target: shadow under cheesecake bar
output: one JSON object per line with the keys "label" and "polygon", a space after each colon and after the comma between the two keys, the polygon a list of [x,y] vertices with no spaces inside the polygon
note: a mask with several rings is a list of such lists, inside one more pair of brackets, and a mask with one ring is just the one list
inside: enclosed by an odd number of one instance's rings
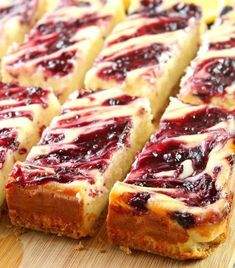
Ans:
{"label": "shadow under cheesecake bar", "polygon": [[50,122],[55,115],[59,112],[60,106],[57,99],[51,91],[46,89],[35,87],[21,87],[15,84],[4,84],[0,81],[0,207],[1,207],[5,198],[5,193],[4,186],[15,161],[25,159],[32,146],[36,144],[39,140],[43,130]]}
{"label": "shadow under cheesecake bar", "polygon": [[223,109],[208,105],[195,106],[183,103],[176,99],[172,99],[160,123],[160,130],[152,137],[143,150],[136,158],[130,172],[124,182],[117,182],[112,189],[110,196],[107,223],[110,240],[115,244],[158,254],[178,259],[196,259],[206,257],[219,245],[225,240],[231,215],[235,186],[234,180],[235,170],[234,166],[235,160],[235,115]]}
{"label": "shadow under cheesecake bar", "polygon": [[151,121],[152,117],[147,99],[129,96],[118,89],[111,89],[95,93],[87,91],[73,95],[71,99],[63,106],[61,114],[53,120],[51,126],[44,132],[40,142],[32,149],[25,162],[17,162],[7,184],[7,201],[11,222],[16,225],[76,238],[92,235],[100,215],[108,203],[108,196],[112,186],[118,180],[122,180],[126,175],[134,159],[134,155],[143,145],[149,137],[153,129]]}
{"label": "shadow under cheesecake bar", "polygon": [[201,47],[197,56],[192,62],[191,67],[189,67],[185,76],[181,82],[181,88],[179,97],[182,101],[194,104],[210,103],[217,106],[230,110],[235,110],[235,40],[235,12],[233,8],[219,20],[205,35],[202,47]]}
{"label": "shadow under cheesecake bar", "polygon": [[108,35],[116,23],[124,19],[125,15],[122,1],[116,0],[108,0],[104,2],[100,0],[82,2],[78,1],[67,1],[60,0],[54,10],[50,12],[39,21],[26,37],[24,43],[18,46],[13,46],[6,57],[4,57],[2,65],[2,77],[5,82],[16,81],[24,86],[32,85],[48,87],[52,87],[61,102],[64,102],[70,93],[76,89],[82,88],[85,74],[92,64],[95,58],[102,47],[104,38]]}
{"label": "shadow under cheesecake bar", "polygon": [[85,84],[87,88],[95,89],[98,88],[106,89],[120,84],[126,92],[135,95],[148,97],[150,101],[154,114],[159,113],[163,108],[166,101],[174,87],[176,86],[185,69],[195,54],[200,41],[200,31],[202,26],[200,9],[192,4],[187,5],[181,4],[177,4],[172,6],[168,5],[165,10],[163,6],[152,3],[146,6],[142,0],[141,8],[129,14],[126,20],[116,26],[110,36],[106,39],[104,47],[93,66],[88,72],[85,79]]}
{"label": "shadow under cheesecake bar", "polygon": [[47,0],[26,0],[28,1],[20,0],[16,1],[12,0],[1,0],[0,5],[0,59],[6,54],[9,47],[14,43],[22,43],[24,39],[25,34],[32,28],[37,21],[46,11],[45,6]]}

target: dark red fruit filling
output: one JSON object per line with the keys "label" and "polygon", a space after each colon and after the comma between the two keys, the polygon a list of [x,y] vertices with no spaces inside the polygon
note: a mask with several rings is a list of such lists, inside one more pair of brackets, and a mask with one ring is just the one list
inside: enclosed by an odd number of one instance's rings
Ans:
{"label": "dark red fruit filling", "polygon": [[104,79],[108,80],[113,79],[117,81],[121,81],[126,78],[127,72],[143,67],[151,66],[159,63],[159,56],[163,53],[169,50],[168,47],[158,43],[155,43],[150,46],[132,50],[122,55],[109,58],[109,57],[100,58],[99,61],[112,61],[112,65],[110,67],[106,67],[102,69],[98,72],[98,76]]}
{"label": "dark red fruit filling", "polygon": [[4,112],[0,112],[0,120],[8,119],[13,118],[17,118],[24,117],[30,119],[28,120],[33,120],[33,117],[31,112],[29,111],[6,111]]}
{"label": "dark red fruit filling", "polygon": [[195,226],[196,222],[196,220],[194,216],[190,213],[184,212],[185,213],[181,212],[175,212],[171,214],[171,217],[172,219],[177,221],[179,225],[180,225],[184,228],[186,229],[193,228]]}
{"label": "dark red fruit filling", "polygon": [[[160,5],[161,5],[161,1],[145,1],[149,3],[150,4],[143,5],[143,7],[140,11],[136,12],[139,13],[139,12],[145,16],[150,17],[161,16],[174,18],[172,17],[179,17],[183,18],[188,19],[192,17],[196,17],[197,18],[201,16],[201,11],[199,7],[193,4],[186,4],[180,3],[173,6],[168,9],[164,10],[163,9]],[[152,2],[156,2],[156,4],[154,3]]]}
{"label": "dark red fruit filling", "polygon": [[137,97],[128,95],[121,95],[123,96],[119,96],[114,98],[108,99],[101,104],[104,106],[110,106],[123,105],[127,105],[137,99]]}
{"label": "dark red fruit filling", "polygon": [[77,51],[66,51],[68,52],[64,52],[59,56],[52,59],[45,60],[41,61],[38,65],[42,66],[49,74],[53,76],[54,75],[64,76],[68,74],[72,71],[74,66],[73,62],[72,62],[75,56],[76,52]]}
{"label": "dark red fruit filling", "polygon": [[2,149],[1,147],[0,152],[0,169],[1,169],[6,159],[6,155],[7,151]]}
{"label": "dark red fruit filling", "polygon": [[3,147],[8,149],[17,150],[19,146],[19,142],[17,140],[17,133],[12,129],[7,128],[4,128],[0,129],[0,147]]}
{"label": "dark red fruit filling", "polygon": [[[35,31],[34,31],[28,36],[29,41],[21,46],[22,48],[26,48],[28,51],[11,64],[15,65],[16,64],[39,58],[45,55],[49,55],[73,45],[76,41],[73,39],[76,33],[83,28],[102,23],[102,21],[108,20],[109,16],[98,17],[95,13],[84,16],[81,18],[69,21],[62,21],[54,22],[53,20],[43,24],[38,25]],[[47,60],[41,61],[37,64],[43,67],[48,71],[51,76],[57,74],[63,76],[69,73],[73,67],[71,61],[74,57],[77,51],[64,51],[61,55]],[[41,47],[36,50],[31,50],[27,48],[38,46]],[[43,44],[44,46],[39,46]]]}
{"label": "dark red fruit filling", "polygon": [[45,109],[48,105],[48,97],[49,91],[45,89],[43,89],[39,87],[21,87],[16,84],[5,84],[1,82],[0,83],[0,100],[15,100],[19,102],[20,103],[15,104],[11,104],[3,106],[2,108],[7,109],[14,107],[21,106],[25,106],[33,104],[41,104]]}
{"label": "dark red fruit filling", "polygon": [[61,0],[60,2],[60,6],[72,6],[83,7],[87,7],[91,6],[91,3],[86,1],[70,0]]}
{"label": "dark red fruit filling", "polygon": [[132,194],[131,193],[131,198],[129,199],[128,204],[129,205],[134,208],[138,211],[145,212],[148,210],[146,207],[147,202],[150,197],[151,197],[150,193],[146,192],[138,192],[140,193]]}
{"label": "dark red fruit filling", "polygon": [[63,134],[54,134],[48,133],[43,139],[41,145],[48,144],[53,146],[50,153],[38,156],[30,162],[27,162],[28,169],[32,169],[34,165],[41,167],[49,167],[53,168],[53,174],[48,174],[44,171],[42,172],[27,170],[28,174],[25,175],[24,172],[18,170],[14,176],[17,176],[17,181],[23,185],[32,185],[46,183],[50,181],[55,181],[65,183],[75,180],[89,180],[92,184],[92,180],[87,173],[93,169],[97,169],[102,173],[108,165],[114,151],[123,146],[124,144],[128,146],[129,133],[131,125],[130,117],[124,117],[122,118],[115,118],[109,122],[107,121],[102,128],[91,131],[85,134],[81,134],[72,144],[68,144],[62,148],[56,146],[56,143],[64,139]]}
{"label": "dark red fruit filling", "polygon": [[150,8],[153,8],[162,4],[162,0],[141,0],[141,2],[140,2],[142,6]]}
{"label": "dark red fruit filling", "polygon": [[48,132],[43,138],[43,141],[40,143],[43,145],[51,144],[60,142],[60,141],[64,140],[65,136],[63,133],[52,133]]}
{"label": "dark red fruit filling", "polygon": [[223,41],[214,43],[210,43],[209,48],[209,49],[216,50],[229,49],[235,47],[235,38],[231,38],[231,39],[227,41]]}
{"label": "dark red fruit filling", "polygon": [[208,107],[188,113],[184,117],[175,119],[165,120],[161,120],[161,129],[155,138],[159,141],[166,138],[166,137],[170,137],[182,135],[189,135],[193,134],[202,133],[206,131],[207,129],[212,127],[221,122],[229,119],[230,118],[234,118],[235,120],[235,116],[225,110],[213,107]]}
{"label": "dark red fruit filling", "polygon": [[13,1],[13,3],[9,6],[0,8],[0,19],[3,19],[15,16],[19,16],[21,22],[24,23],[30,23],[33,16],[34,15],[37,1],[32,0],[30,1],[25,1],[21,0],[23,1]]}
{"label": "dark red fruit filling", "polygon": [[168,32],[174,31],[186,28],[188,24],[187,20],[180,18],[169,18],[161,17],[158,21],[148,24],[144,25],[136,30],[137,31],[130,35],[123,35],[116,39],[108,43],[108,45],[111,45],[129,40],[129,39],[145,35],[153,35]]}
{"label": "dark red fruit filling", "polygon": [[[20,184],[23,187],[39,185],[47,183],[52,181],[62,183],[67,183],[71,182],[75,180],[83,180],[85,179],[91,183],[95,183],[91,177],[87,176],[86,172],[83,171],[73,166],[64,166],[58,167],[51,172],[46,171],[46,170],[37,166],[37,167],[28,163],[26,166],[22,167],[18,164],[15,165],[13,170],[11,174],[11,176],[15,178],[15,182]],[[11,182],[7,184],[7,188],[11,187],[12,183]]]}
{"label": "dark red fruit filling", "polygon": [[[224,96],[226,88],[232,85],[235,79],[235,60],[232,58],[212,58],[207,60],[206,60],[199,64],[195,70],[194,76],[191,79],[192,83],[193,93],[203,100],[205,102],[209,102],[212,97],[219,96]],[[205,77],[201,77],[200,73],[204,73],[203,72],[207,73]]]}
{"label": "dark red fruit filling", "polygon": [[[204,174],[200,176],[195,180],[191,180],[190,177],[183,179],[178,177],[183,173],[184,169],[182,162],[189,159],[191,160],[194,172],[190,175],[194,177],[205,169],[208,160],[208,156],[216,142],[212,139],[202,146],[198,146],[193,148],[187,148],[181,141],[181,143],[174,140],[167,140],[157,144],[149,144],[145,150],[137,157],[137,162],[132,169],[129,177],[124,181],[127,183],[145,187],[166,188],[176,189],[175,194],[162,192],[174,198],[179,198],[187,204],[191,206],[204,206],[213,203],[219,199],[220,192],[216,189],[215,180],[219,173],[219,170],[213,179],[209,174]],[[174,170],[174,175],[168,176],[158,176],[158,173],[165,171],[169,171]]]}

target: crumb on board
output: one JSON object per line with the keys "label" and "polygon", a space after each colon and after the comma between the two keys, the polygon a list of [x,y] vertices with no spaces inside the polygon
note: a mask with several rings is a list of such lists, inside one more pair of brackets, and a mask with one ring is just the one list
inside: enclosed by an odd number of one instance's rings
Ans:
{"label": "crumb on board", "polygon": [[106,250],[104,249],[100,249],[99,252],[102,253],[106,253]]}
{"label": "crumb on board", "polygon": [[80,251],[85,250],[85,248],[84,244],[80,241],[79,243],[74,246],[74,250],[76,250]]}
{"label": "crumb on board", "polygon": [[120,250],[121,250],[127,254],[128,255],[132,254],[132,252],[130,248],[129,247],[121,246],[120,245]]}
{"label": "crumb on board", "polygon": [[14,235],[17,237],[19,237],[28,231],[24,228],[18,227],[17,226],[14,230]]}

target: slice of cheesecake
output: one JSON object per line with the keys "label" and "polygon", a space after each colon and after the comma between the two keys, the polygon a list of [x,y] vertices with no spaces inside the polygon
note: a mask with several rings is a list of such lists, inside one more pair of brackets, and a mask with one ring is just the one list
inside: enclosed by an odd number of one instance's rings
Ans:
{"label": "slice of cheesecake", "polygon": [[117,25],[111,35],[107,38],[104,48],[97,59],[92,68],[87,74],[85,80],[86,87],[93,89],[98,88],[107,89],[113,86],[120,85],[129,93],[135,95],[149,97],[154,114],[162,109],[168,97],[172,90],[177,84],[185,69],[195,54],[200,40],[201,18],[200,9],[193,5],[176,4],[165,9],[161,6],[158,7],[157,3],[147,5],[145,1],[141,1],[142,5],[140,9],[130,14],[125,21]]}
{"label": "slice of cheesecake", "polygon": [[117,180],[122,180],[126,175],[134,159],[134,155],[143,145],[153,130],[151,122],[152,118],[149,102],[145,99],[130,96],[117,89],[110,90],[94,93],[86,91],[75,96],[63,106],[61,114],[53,120],[51,125],[44,133],[38,145],[32,149],[25,162],[16,163],[7,185],[7,201],[11,222],[16,225],[75,238],[83,237],[92,234],[100,215],[108,203],[108,197],[110,189]]}
{"label": "slice of cheesecake", "polygon": [[45,11],[45,6],[46,0],[20,0],[16,1],[12,0],[1,0],[0,3],[0,60],[6,54],[9,47],[14,43],[22,43],[24,39],[25,34],[31,29],[38,19],[42,16]]}
{"label": "slice of cheesecake", "polygon": [[235,115],[214,106],[204,105],[194,106],[182,103],[178,99],[173,99],[162,118],[159,131],[152,137],[143,150],[137,157],[127,178],[122,182],[117,182],[112,189],[110,196],[108,217],[107,221],[109,237],[114,244],[154,253],[178,259],[195,259],[207,257],[218,245],[224,241],[227,234],[229,221],[231,213],[235,188],[234,178],[235,172]]}
{"label": "slice of cheesecake", "polygon": [[210,103],[227,109],[234,110],[235,108],[235,12],[232,10],[222,17],[222,19],[215,24],[206,34],[204,38],[204,43],[199,51],[198,55],[191,65],[188,69],[186,76],[182,79],[179,97],[183,101],[195,104]]}
{"label": "slice of cheesecake", "polygon": [[2,74],[4,82],[16,81],[20,84],[26,86],[33,85],[46,87],[51,86],[62,103],[64,102],[70,93],[75,90],[82,87],[85,74],[92,64],[95,58],[102,47],[104,37],[108,35],[116,23],[124,19],[124,12],[123,3],[118,0],[108,0],[104,2],[100,0],[92,1],[69,1],[61,0],[53,11],[44,16],[31,31],[22,45],[12,47],[8,55],[3,60],[3,67]]}
{"label": "slice of cheesecake", "polygon": [[4,191],[4,187],[6,180],[15,161],[25,159],[32,146],[36,144],[40,138],[43,129],[49,124],[51,120],[59,111],[60,106],[55,96],[50,90],[34,87],[21,87],[15,84],[9,84],[7,85],[0,82],[0,207],[1,207],[5,196]]}

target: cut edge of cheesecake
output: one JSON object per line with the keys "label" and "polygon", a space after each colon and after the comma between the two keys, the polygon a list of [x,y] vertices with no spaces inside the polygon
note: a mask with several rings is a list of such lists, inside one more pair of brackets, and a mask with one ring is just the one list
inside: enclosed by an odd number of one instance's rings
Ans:
{"label": "cut edge of cheesecake", "polygon": [[[223,185],[221,198],[206,207],[187,206],[179,199],[175,200],[163,192],[168,189],[141,186],[128,183],[127,179],[131,172],[123,182],[116,182],[110,193],[108,214],[107,219],[107,225],[108,235],[111,242],[116,245],[123,246],[177,259],[185,260],[188,259],[201,259],[210,255],[220,244],[224,242],[228,234],[229,224],[232,215],[235,183],[231,180],[235,175],[235,167],[232,161],[232,166],[227,162],[227,155],[234,155],[234,149],[233,138],[230,138],[223,147],[217,146],[215,151],[213,151],[213,155],[209,156],[210,163],[207,171],[219,164],[223,162],[222,173],[218,176]],[[169,118],[175,118],[178,109],[171,109],[175,105],[180,105],[186,111],[191,106],[193,110],[199,110],[203,107],[210,107],[220,110],[214,106],[205,105],[195,106],[183,103],[177,99],[171,98],[172,107],[168,106],[164,119],[167,118],[166,113],[169,113]],[[228,124],[229,130],[234,131],[228,135],[231,135],[235,130],[230,120]],[[132,166],[134,170],[138,165],[138,155],[135,162]],[[192,214],[199,218],[199,223],[195,223]],[[169,139],[174,140],[180,137],[171,138],[165,138],[162,142]],[[203,139],[204,134],[198,134]],[[215,158],[215,165],[213,166],[213,158]],[[194,144],[194,138],[190,139]],[[212,126],[211,130],[213,133],[214,129]],[[134,203],[130,203],[135,199]],[[136,208],[132,205],[135,204]]]}
{"label": "cut edge of cheesecake", "polygon": [[[102,181],[104,181],[106,190],[100,195],[93,197],[89,196],[89,191],[87,191],[91,186],[88,181],[78,182],[75,181],[67,185],[53,182],[44,185],[23,187],[15,182],[15,180],[11,175],[8,181],[7,192],[7,201],[11,222],[16,225],[28,228],[70,237],[75,238],[79,238],[93,235],[100,217],[108,202],[108,195],[114,183],[118,180],[123,180],[134,160],[135,153],[140,150],[153,131],[153,127],[151,122],[152,118],[148,101],[142,99],[142,103],[136,104],[140,109],[140,114],[133,115],[133,127],[130,134],[130,146],[120,149],[112,156],[110,164],[102,176]],[[24,165],[24,163],[17,162],[15,166],[19,166]]]}

